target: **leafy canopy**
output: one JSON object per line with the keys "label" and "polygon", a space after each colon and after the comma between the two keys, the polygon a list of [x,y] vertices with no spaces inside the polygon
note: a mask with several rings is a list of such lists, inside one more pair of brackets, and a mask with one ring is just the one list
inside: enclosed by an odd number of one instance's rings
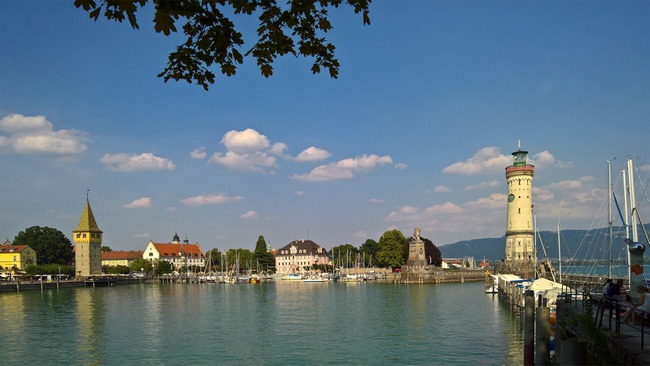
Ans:
{"label": "leafy canopy", "polygon": [[264,236],[260,235],[256,243],[255,249],[253,253],[253,266],[260,271],[265,271],[270,265],[271,267],[275,266],[275,257],[267,250],[267,246]]}
{"label": "leafy canopy", "polygon": [[403,254],[403,243],[406,239],[402,233],[398,230],[385,231],[378,243],[378,246],[376,262],[378,266],[383,267],[393,267],[391,268],[399,267],[404,263]]}
{"label": "leafy canopy", "polygon": [[[187,39],[169,55],[167,66],[158,76],[166,82],[171,79],[182,80],[200,85],[206,90],[215,82],[214,68],[228,77],[236,74],[237,65],[242,64],[245,56],[252,55],[265,78],[273,74],[272,64],[276,58],[289,54],[313,58],[312,73],[320,73],[321,68],[326,68],[332,78],[338,78],[339,62],[335,55],[335,46],[324,37],[333,27],[329,19],[328,8],[337,8],[344,0],[288,0],[283,6],[276,0],[100,0],[74,0],[75,7],[84,9],[95,22],[102,14],[106,19],[121,22],[127,20],[133,29],[139,29],[137,11],[151,2],[155,7],[153,22],[155,31],[168,36],[180,27]],[[242,55],[240,50],[244,43],[243,37],[226,13],[237,15],[256,15],[259,20],[256,43]],[[369,13],[370,0],[345,0],[347,4],[353,7],[355,13],[362,13],[364,25],[370,24]]]}
{"label": "leafy canopy", "polygon": [[72,243],[60,230],[48,227],[32,226],[19,233],[13,240],[13,245],[29,245],[36,253],[36,259],[38,264],[56,264],[67,265],[72,262],[73,254]]}

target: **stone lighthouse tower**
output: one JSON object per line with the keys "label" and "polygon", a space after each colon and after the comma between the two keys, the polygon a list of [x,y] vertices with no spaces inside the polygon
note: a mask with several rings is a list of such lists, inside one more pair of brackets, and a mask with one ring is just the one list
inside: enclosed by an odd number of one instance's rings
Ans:
{"label": "stone lighthouse tower", "polygon": [[512,153],[513,157],[513,165],[506,167],[506,176],[508,188],[507,220],[505,254],[505,264],[513,269],[523,270],[530,265],[530,269],[534,269],[536,258],[536,249],[534,243],[532,190],[534,171],[534,166],[526,162],[528,152],[523,150],[518,145],[518,150]]}

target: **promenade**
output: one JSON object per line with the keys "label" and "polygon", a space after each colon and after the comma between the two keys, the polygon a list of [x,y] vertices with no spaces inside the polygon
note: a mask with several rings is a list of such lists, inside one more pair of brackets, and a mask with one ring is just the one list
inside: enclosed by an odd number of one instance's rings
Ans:
{"label": "promenade", "polygon": [[[650,320],[633,325],[621,321],[621,315],[627,308],[623,305],[616,306],[615,302],[602,301],[602,295],[597,294],[581,299],[572,301],[568,300],[558,301],[557,315],[558,323],[558,335],[562,334],[566,338],[557,343],[567,342],[580,343],[586,348],[586,354],[578,357],[588,363],[590,356],[611,364],[630,365],[650,365]],[[586,324],[579,319],[588,320],[592,324]],[[591,316],[584,316],[587,312],[591,312]],[[563,348],[560,344],[560,355]]]}

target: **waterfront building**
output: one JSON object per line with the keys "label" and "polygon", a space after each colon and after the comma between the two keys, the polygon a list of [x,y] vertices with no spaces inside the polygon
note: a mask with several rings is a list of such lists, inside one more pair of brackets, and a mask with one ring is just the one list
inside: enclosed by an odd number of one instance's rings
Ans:
{"label": "waterfront building", "polygon": [[311,269],[315,265],[328,265],[330,260],[326,249],[311,240],[295,240],[276,251],[275,255],[275,263],[277,273],[285,274],[298,273]]}
{"label": "waterfront building", "polygon": [[144,251],[140,250],[139,251],[133,250],[128,251],[121,251],[101,252],[102,266],[119,266],[117,265],[129,266],[134,261],[138,259],[143,259]]}
{"label": "waterfront building", "polygon": [[505,251],[505,265],[512,267],[523,268],[529,265],[533,268],[536,260],[536,249],[534,243],[533,214],[533,200],[532,196],[534,169],[534,165],[528,164],[526,159],[528,152],[523,150],[519,146],[517,151],[513,152],[513,164],[505,168],[508,189],[507,208],[507,221]]}
{"label": "waterfront building", "polygon": [[27,245],[12,245],[11,241],[6,240],[0,244],[0,277],[5,278],[9,278],[14,275],[23,273],[27,265],[32,264],[37,265],[37,258],[36,253],[32,248]]}
{"label": "waterfront building", "polygon": [[74,245],[76,274],[79,276],[84,276],[101,275],[102,271],[101,262],[101,253],[102,233],[97,224],[87,197],[86,204],[77,227],[73,232],[73,239]]}
{"label": "waterfront building", "polygon": [[182,243],[176,233],[171,243],[154,243],[151,239],[141,257],[151,262],[154,266],[161,261],[166,261],[171,263],[173,269],[179,272],[182,268],[198,270],[202,270],[206,264],[206,257],[198,243],[190,244],[186,237]]}

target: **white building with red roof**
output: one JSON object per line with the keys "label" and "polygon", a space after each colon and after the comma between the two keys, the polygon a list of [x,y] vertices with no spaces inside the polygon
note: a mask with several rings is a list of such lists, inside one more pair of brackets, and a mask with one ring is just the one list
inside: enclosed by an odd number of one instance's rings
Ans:
{"label": "white building with red roof", "polygon": [[199,270],[206,266],[206,257],[198,243],[191,244],[186,237],[181,243],[177,234],[175,234],[171,243],[155,243],[152,241],[149,242],[144,252],[142,257],[155,265],[160,261],[166,261],[171,263],[174,270],[178,271],[184,267],[193,270]]}
{"label": "white building with red roof", "polygon": [[102,252],[101,255],[102,262],[102,266],[112,266],[123,265],[128,267],[134,261],[138,259],[142,259],[144,251],[140,250],[131,250],[127,251],[120,251]]}

